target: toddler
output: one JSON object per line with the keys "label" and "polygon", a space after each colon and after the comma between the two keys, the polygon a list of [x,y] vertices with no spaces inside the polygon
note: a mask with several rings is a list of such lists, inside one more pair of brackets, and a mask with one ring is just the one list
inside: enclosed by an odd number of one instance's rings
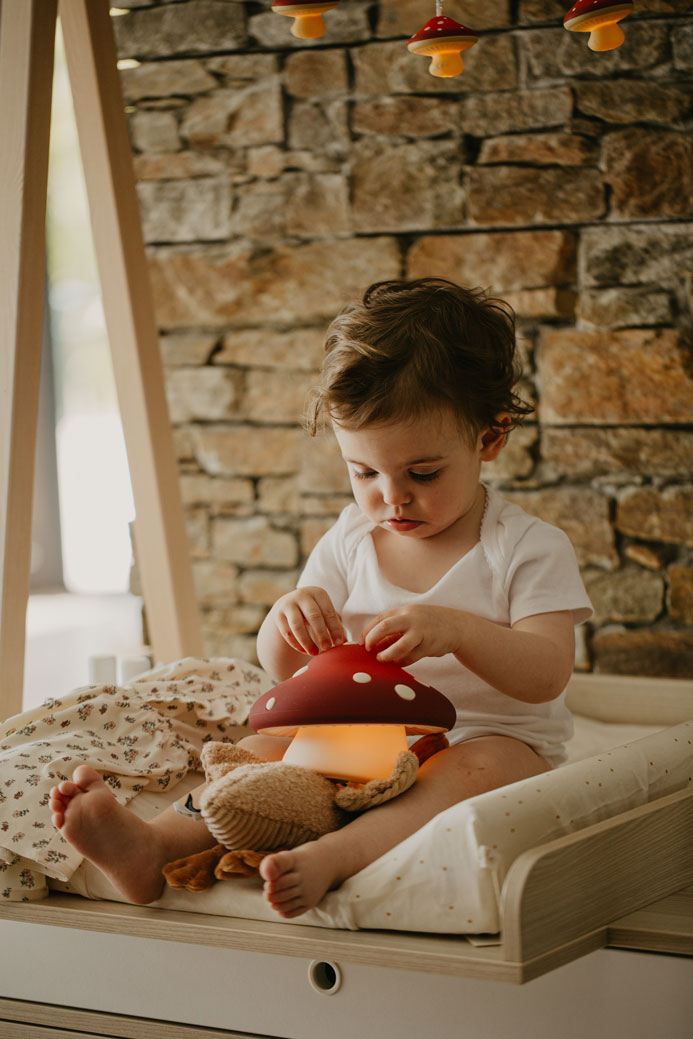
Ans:
{"label": "toddler", "polygon": [[[260,865],[266,899],[281,916],[292,918],[317,905],[324,895],[393,847],[441,811],[469,797],[546,771],[561,762],[572,722],[563,701],[574,660],[574,625],[589,617],[591,609],[568,538],[559,530],[522,512],[480,481],[481,465],[498,457],[510,432],[532,409],[513,392],[518,377],[513,316],[505,304],[438,278],[377,283],[338,316],[328,330],[322,376],[310,407],[309,428],[314,435],[323,422],[331,427],[349,471],[354,499],[312,552],[295,590],[278,599],[258,633],[259,661],[274,680],[284,680],[304,664],[305,657],[346,641],[359,641],[382,660],[395,661],[446,694],[456,707],[458,721],[449,735],[450,746],[422,764],[416,783],[404,794],[311,843],[267,856]],[[96,771],[80,765],[71,781],[52,790],[53,819],[68,841],[95,864],[133,901],[150,902],[160,895],[163,864],[216,843],[203,826],[170,809],[148,824],[117,804]],[[241,743],[264,760],[280,760],[289,740],[256,734]]]}

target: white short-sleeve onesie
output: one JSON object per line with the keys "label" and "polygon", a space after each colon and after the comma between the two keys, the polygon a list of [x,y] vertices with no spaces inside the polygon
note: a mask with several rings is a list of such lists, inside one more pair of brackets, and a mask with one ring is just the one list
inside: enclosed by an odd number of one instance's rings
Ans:
{"label": "white short-sleeve onesie", "polygon": [[[381,575],[371,534],[375,526],[354,503],[346,507],[334,525],[313,549],[298,584],[324,587],[340,615],[349,638],[357,642],[368,623],[385,610],[405,604],[428,604],[463,609],[507,627],[534,614],[571,610],[577,625],[593,613],[569,539],[561,530],[524,512],[519,506],[506,502],[494,489],[486,488],[487,500],[479,542],[428,591],[419,594],[391,584]],[[490,686],[449,654],[442,657],[427,657],[407,667],[414,675],[444,692],[456,707],[457,723],[448,736],[452,744],[481,735],[498,734],[511,736],[529,744],[554,766],[564,760],[564,743],[572,733],[572,719],[564,703],[565,693],[548,703],[529,704],[514,699]]]}

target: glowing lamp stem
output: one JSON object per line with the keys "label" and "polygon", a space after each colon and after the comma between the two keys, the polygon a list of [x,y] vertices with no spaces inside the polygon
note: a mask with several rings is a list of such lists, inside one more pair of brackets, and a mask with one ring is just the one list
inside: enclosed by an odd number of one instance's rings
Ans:
{"label": "glowing lamp stem", "polygon": [[312,39],[320,37],[325,34],[325,23],[320,13],[313,15],[305,15],[296,17],[290,31],[296,38],[303,39]]}
{"label": "glowing lamp stem", "polygon": [[460,53],[455,51],[446,51],[433,54],[429,70],[430,74],[442,78],[451,78],[460,75],[463,71],[463,60]]}
{"label": "glowing lamp stem", "polygon": [[399,753],[408,749],[405,727],[400,725],[362,724],[345,725],[309,725],[300,727],[283,757],[284,763],[310,768],[330,778],[356,782],[389,777]]}
{"label": "glowing lamp stem", "polygon": [[617,22],[613,22],[596,27],[591,31],[588,41],[588,47],[594,51],[601,52],[618,48],[625,42],[625,36],[620,26]]}

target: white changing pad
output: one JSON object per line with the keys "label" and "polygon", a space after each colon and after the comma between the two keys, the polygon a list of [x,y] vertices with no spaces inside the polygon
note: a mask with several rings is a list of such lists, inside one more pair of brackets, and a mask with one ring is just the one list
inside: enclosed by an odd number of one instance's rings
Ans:
{"label": "white changing pad", "polygon": [[[578,717],[567,763],[554,771],[467,800],[438,815],[423,828],[328,895],[317,908],[289,922],[296,924],[354,929],[388,929],[445,933],[494,934],[500,930],[500,899],[503,882],[512,862],[524,851],[687,786],[691,781],[693,754],[693,721],[663,729],[650,726],[612,724]],[[209,891],[195,894],[168,889],[154,907],[262,920],[281,921],[263,900],[259,879],[220,881]],[[96,869],[84,862],[67,884],[50,880],[50,886],[90,897],[123,901]],[[145,819],[164,809],[173,797],[144,792],[130,806]],[[199,783],[199,776],[186,776],[187,790]],[[182,783],[175,790],[175,800],[186,791]]]}

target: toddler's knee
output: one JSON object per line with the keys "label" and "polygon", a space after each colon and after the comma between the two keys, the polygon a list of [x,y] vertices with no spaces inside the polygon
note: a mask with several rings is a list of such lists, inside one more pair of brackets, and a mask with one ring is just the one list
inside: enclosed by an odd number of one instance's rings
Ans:
{"label": "toddler's knee", "polygon": [[261,734],[251,734],[238,741],[236,746],[250,752],[263,761],[278,761],[282,759],[290,740]]}

